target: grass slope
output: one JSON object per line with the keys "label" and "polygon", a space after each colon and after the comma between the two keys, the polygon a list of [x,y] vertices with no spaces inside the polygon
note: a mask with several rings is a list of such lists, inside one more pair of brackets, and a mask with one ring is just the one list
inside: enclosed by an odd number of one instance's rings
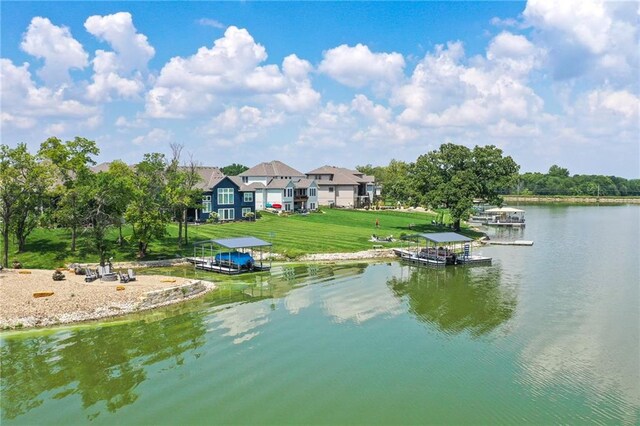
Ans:
{"label": "grass slope", "polygon": [[[281,217],[263,212],[262,218],[254,222],[240,222],[189,226],[189,239],[191,243],[202,240],[251,235],[274,243],[273,251],[283,253],[292,258],[306,253],[341,252],[352,252],[371,248],[372,244],[369,240],[372,234],[399,237],[401,233],[426,232],[436,232],[448,230],[431,224],[435,216],[423,213],[413,213],[390,211],[363,211],[327,209],[322,214],[296,215]],[[53,268],[74,262],[97,262],[98,258],[90,247],[90,241],[84,236],[79,237],[77,253],[71,253],[69,231],[61,229],[37,229],[30,236],[24,253],[10,255],[10,262],[17,258],[27,268]],[[176,243],[178,228],[176,224],[170,224],[165,237],[150,244],[147,260],[181,257],[194,254],[192,244],[179,248]],[[136,244],[132,242],[119,249],[114,243],[113,258],[117,261],[134,260]],[[110,237],[114,242],[117,238],[117,230],[112,230]],[[125,238],[130,237],[131,230],[127,227],[124,231]],[[465,234],[474,237],[479,235],[466,229]],[[377,218],[380,223],[380,228],[376,229],[375,224]]]}

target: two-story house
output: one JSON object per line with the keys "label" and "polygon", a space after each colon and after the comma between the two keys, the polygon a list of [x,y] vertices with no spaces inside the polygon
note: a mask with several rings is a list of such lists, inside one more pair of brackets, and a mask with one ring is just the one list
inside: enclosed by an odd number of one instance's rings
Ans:
{"label": "two-story house", "polygon": [[[308,202],[309,198],[308,192],[313,186],[304,174],[280,161],[274,160],[269,162],[263,162],[247,170],[239,175],[243,183],[255,190],[255,208],[259,210],[269,208],[285,211],[292,211],[300,209],[311,209]],[[313,199],[313,209],[317,208],[317,201]],[[316,188],[313,192],[318,192]]]}
{"label": "two-story house", "polygon": [[255,213],[255,189],[242,183],[241,179],[237,177],[219,176],[209,180],[208,185],[212,185],[208,188],[203,190],[202,207],[196,211],[196,221],[206,221],[212,212],[216,212],[218,216],[218,221],[226,221],[239,220],[246,217],[247,213]]}
{"label": "two-story house", "polygon": [[339,207],[358,208],[369,206],[373,202],[376,191],[375,178],[372,176],[368,176],[358,171],[334,166],[324,166],[319,168],[312,170],[306,174],[309,179],[315,180],[318,186],[318,204]]}

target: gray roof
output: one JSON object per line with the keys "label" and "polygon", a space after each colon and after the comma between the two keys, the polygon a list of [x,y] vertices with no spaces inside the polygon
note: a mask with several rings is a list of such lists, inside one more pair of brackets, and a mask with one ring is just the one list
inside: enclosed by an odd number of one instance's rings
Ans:
{"label": "gray roof", "polygon": [[465,242],[469,242],[473,241],[473,239],[457,233],[453,232],[442,232],[440,233],[422,233],[417,235],[435,243],[442,243]]}
{"label": "gray roof", "polygon": [[291,180],[287,179],[283,179],[275,178],[276,179],[271,179],[270,183],[269,181],[266,187],[269,189],[283,189],[287,187],[291,181]]}
{"label": "gray roof", "polygon": [[229,176],[229,179],[237,185],[238,185],[240,191],[245,192],[251,192],[255,191],[255,188],[250,185],[246,184],[242,182],[242,178],[238,176]]}
{"label": "gray roof", "polygon": [[210,244],[212,243],[223,247],[232,249],[243,248],[257,247],[268,246],[272,246],[272,243],[250,236],[245,237],[240,237],[224,239],[215,239],[197,242],[193,244],[196,245]]}
{"label": "gray roof", "polygon": [[353,170],[341,167],[331,166],[326,165],[308,172],[306,176],[315,175],[332,175],[332,181],[318,180],[318,185],[328,185],[332,184],[326,182],[332,182],[333,184],[354,185],[361,183],[371,183],[375,181],[374,177],[365,175],[357,170]]}
{"label": "gray roof", "polygon": [[309,188],[315,181],[316,180],[310,179],[302,178],[294,182],[296,188]]}
{"label": "gray roof", "polygon": [[261,163],[243,172],[238,176],[257,176],[272,177],[281,176],[300,177],[304,177],[304,174],[282,162],[274,159],[273,161]]}
{"label": "gray roof", "polygon": [[[195,185],[199,189],[206,190],[211,188],[217,184],[221,179],[225,177],[218,167],[212,167],[200,166],[195,169],[197,173],[200,177],[200,181]],[[186,169],[186,167],[181,167],[182,170]]]}

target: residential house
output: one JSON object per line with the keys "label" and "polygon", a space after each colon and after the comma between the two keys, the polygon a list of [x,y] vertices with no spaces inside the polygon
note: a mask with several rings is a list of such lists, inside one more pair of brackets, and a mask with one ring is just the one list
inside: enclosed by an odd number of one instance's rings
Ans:
{"label": "residential house", "polygon": [[318,207],[318,186],[314,179],[300,179],[294,182],[295,187],[294,194],[294,210],[316,210]]}
{"label": "residential house", "polygon": [[[285,211],[292,211],[300,209],[310,209],[308,189],[313,193],[317,193],[317,189],[306,177],[303,173],[277,160],[263,162],[247,170],[239,175],[243,183],[255,190],[255,207],[259,210],[269,208],[273,208]],[[317,200],[313,199],[314,210],[317,206]]]}
{"label": "residential house", "polygon": [[247,213],[255,213],[255,190],[251,187],[243,184],[241,178],[221,175],[222,176],[211,176],[206,184],[201,184],[203,190],[202,207],[195,210],[195,215],[194,219],[197,221],[206,221],[212,212],[216,212],[218,216],[218,221],[228,221],[239,220],[246,217]]}
{"label": "residential house", "polygon": [[318,187],[318,204],[339,207],[357,208],[366,207],[372,204],[377,193],[377,188],[374,176],[368,176],[358,171],[334,166],[323,166],[307,173],[307,178],[315,180]]}

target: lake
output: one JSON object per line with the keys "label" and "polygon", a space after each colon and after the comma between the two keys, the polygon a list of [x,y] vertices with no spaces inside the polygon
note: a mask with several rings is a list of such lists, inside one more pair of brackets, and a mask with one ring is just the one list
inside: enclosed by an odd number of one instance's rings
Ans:
{"label": "lake", "polygon": [[633,424],[640,423],[640,206],[562,206],[526,206],[527,227],[523,230],[489,229],[491,239],[525,239],[535,241],[534,247],[481,247],[474,252],[494,257],[492,267],[450,267],[438,270],[407,266],[397,262],[274,267],[273,272],[227,280],[218,292],[182,305],[110,322],[55,329],[0,334],[2,365],[1,394],[2,424],[222,424],[419,424],[432,423],[477,424],[576,423]]}

